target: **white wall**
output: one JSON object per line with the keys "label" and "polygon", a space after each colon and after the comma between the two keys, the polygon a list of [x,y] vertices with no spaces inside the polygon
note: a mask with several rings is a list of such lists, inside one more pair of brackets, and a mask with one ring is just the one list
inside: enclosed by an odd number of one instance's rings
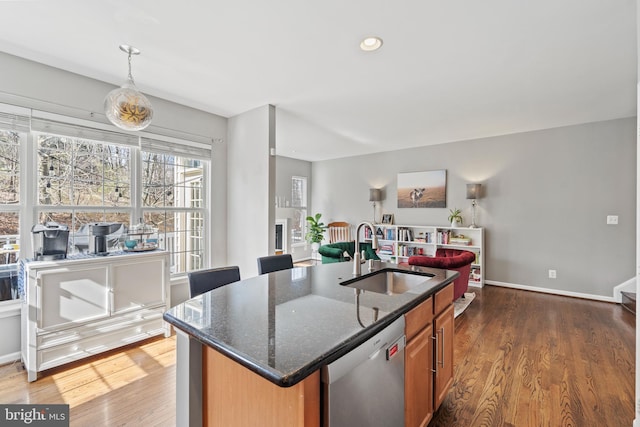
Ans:
{"label": "white wall", "polygon": [[0,304],[0,327],[3,337],[0,341],[0,365],[19,359],[20,346],[21,342],[20,311],[21,303],[9,303]]}
{"label": "white wall", "polygon": [[275,107],[267,105],[228,119],[228,142],[227,152],[228,166],[227,221],[228,225],[227,264],[239,266],[242,279],[257,275],[257,257],[274,254],[275,248],[275,156],[270,156],[270,149],[275,147]]}
{"label": "white wall", "polygon": [[[630,118],[546,130],[318,162],[313,163],[312,205],[328,220],[342,219],[355,223],[372,217],[372,208],[368,198],[368,188],[385,187],[381,211],[394,214],[396,224],[417,224],[446,225],[450,208],[462,208],[466,225],[471,221],[471,203],[466,198],[466,183],[483,183],[484,197],[478,201],[477,224],[486,227],[485,277],[491,281],[594,296],[602,299],[613,298],[613,288],[635,276],[636,194],[636,119]],[[447,209],[397,209],[397,173],[447,169]],[[606,225],[606,215],[619,215],[619,226]],[[557,269],[557,279],[548,279],[548,269]]]}

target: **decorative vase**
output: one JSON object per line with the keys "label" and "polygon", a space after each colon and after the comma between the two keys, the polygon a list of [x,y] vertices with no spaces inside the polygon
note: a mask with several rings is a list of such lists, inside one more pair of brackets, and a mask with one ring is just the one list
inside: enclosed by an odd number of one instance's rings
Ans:
{"label": "decorative vase", "polygon": [[451,227],[456,228],[461,226],[461,224],[459,220],[455,219],[451,221]]}
{"label": "decorative vase", "polygon": [[312,242],[311,245],[312,251],[317,252],[320,246],[320,243],[318,242]]}

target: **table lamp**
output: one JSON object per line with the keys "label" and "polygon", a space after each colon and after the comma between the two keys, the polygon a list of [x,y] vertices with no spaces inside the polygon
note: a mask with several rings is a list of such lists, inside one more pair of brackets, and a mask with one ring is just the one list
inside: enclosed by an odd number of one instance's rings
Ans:
{"label": "table lamp", "polygon": [[476,218],[475,210],[476,208],[476,199],[480,198],[481,184],[467,184],[467,188],[466,199],[472,199],[472,222],[469,228],[478,228],[475,222]]}
{"label": "table lamp", "polygon": [[376,211],[376,202],[382,201],[381,200],[381,190],[379,189],[374,188],[370,189],[370,196],[369,201],[373,202],[373,222],[375,225],[376,221],[376,215],[375,217]]}

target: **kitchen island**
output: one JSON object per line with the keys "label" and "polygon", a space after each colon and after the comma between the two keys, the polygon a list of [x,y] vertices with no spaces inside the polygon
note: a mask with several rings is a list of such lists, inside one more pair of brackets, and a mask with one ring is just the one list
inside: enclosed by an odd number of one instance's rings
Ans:
{"label": "kitchen island", "polygon": [[257,416],[255,425],[320,425],[320,369],[344,355],[384,329],[397,319],[421,305],[458,276],[457,272],[413,266],[401,266],[376,261],[370,272],[364,264],[362,278],[383,270],[402,271],[426,277],[420,284],[400,293],[356,292],[354,287],[341,284],[353,280],[352,263],[338,263],[280,271],[240,281],[196,297],[170,309],[163,317],[178,330],[177,367],[177,425],[250,425],[252,413]]}

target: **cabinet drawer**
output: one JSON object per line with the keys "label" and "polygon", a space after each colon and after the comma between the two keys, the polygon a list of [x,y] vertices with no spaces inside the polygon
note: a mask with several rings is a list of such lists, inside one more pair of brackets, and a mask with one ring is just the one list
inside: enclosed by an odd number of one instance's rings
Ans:
{"label": "cabinet drawer", "polygon": [[435,294],[434,307],[434,314],[436,315],[440,313],[449,306],[453,301],[454,289],[453,282],[444,288],[439,291]]}
{"label": "cabinet drawer", "polygon": [[127,328],[107,333],[102,333],[72,342],[43,349],[37,352],[37,371],[41,371],[105,351],[127,345],[140,340],[153,336],[162,334],[165,332],[163,320],[160,318],[142,322],[131,326]]}
{"label": "cabinet drawer", "polygon": [[405,316],[405,333],[407,341],[411,339],[421,330],[431,322],[433,318],[433,300],[431,296],[429,298],[410,311]]}
{"label": "cabinet drawer", "polygon": [[159,308],[140,310],[104,320],[77,326],[73,328],[52,332],[38,334],[36,339],[38,348],[41,349],[68,343],[72,343],[98,334],[102,334],[127,328],[151,320],[161,319],[164,307]]}

